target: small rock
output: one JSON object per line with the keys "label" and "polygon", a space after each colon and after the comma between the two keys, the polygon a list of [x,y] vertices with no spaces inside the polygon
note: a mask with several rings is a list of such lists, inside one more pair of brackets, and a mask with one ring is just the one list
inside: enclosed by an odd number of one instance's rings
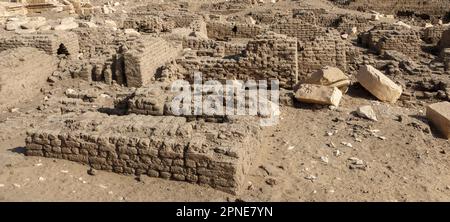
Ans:
{"label": "small rock", "polygon": [[271,185],[269,186],[273,186],[277,184],[277,182],[275,178],[269,178],[265,180],[266,184]]}
{"label": "small rock", "polygon": [[327,163],[329,163],[329,161],[328,157],[324,156],[321,156],[320,158],[322,162]]}
{"label": "small rock", "polygon": [[313,181],[317,179],[317,177],[313,175],[309,175],[303,178],[305,178],[305,179]]}
{"label": "small rock", "polygon": [[353,147],[351,143],[345,142],[341,142],[342,145],[352,148]]}
{"label": "small rock", "polygon": [[86,172],[90,175],[93,176],[94,176],[98,173],[97,172],[95,169],[91,168]]}
{"label": "small rock", "polygon": [[375,112],[370,105],[366,105],[364,106],[358,107],[357,112],[356,110],[357,115],[363,118],[370,119],[368,120],[378,121],[377,117],[375,113]]}
{"label": "small rock", "polygon": [[334,150],[333,152],[334,156],[338,157],[338,156],[342,155],[341,154],[340,150]]}

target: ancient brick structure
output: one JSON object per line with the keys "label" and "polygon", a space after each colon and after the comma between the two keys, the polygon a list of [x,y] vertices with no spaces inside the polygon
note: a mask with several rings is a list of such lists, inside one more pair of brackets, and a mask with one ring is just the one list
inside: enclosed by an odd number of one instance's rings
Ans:
{"label": "ancient brick structure", "polygon": [[170,43],[161,38],[156,38],[150,37],[142,39],[132,48],[124,54],[124,62],[126,82],[128,87],[138,87],[150,83],[150,81],[155,79],[155,76],[159,68],[167,62],[176,58],[179,54],[181,50],[181,46],[177,46]]}
{"label": "ancient brick structure", "polygon": [[39,49],[44,51],[50,55],[56,55],[60,47],[66,48],[68,52],[72,55],[77,55],[79,52],[79,48],[78,37],[75,33],[69,32],[60,32],[54,31],[54,32],[35,34],[21,34],[21,35],[10,33],[5,33],[0,36],[0,51],[2,51],[13,48],[24,47],[31,47]]}
{"label": "ancient brick structure", "polygon": [[437,44],[440,40],[442,36],[443,32],[449,28],[449,26],[437,25],[434,26],[426,28],[422,31],[422,40],[429,44]]}
{"label": "ancient brick structure", "polygon": [[[124,116],[110,116],[98,113],[87,113],[77,117],[66,116],[71,120],[71,125],[55,122],[50,122],[45,126],[41,126],[39,130],[32,130],[27,133],[26,146],[26,155],[65,159],[89,165],[94,168],[111,171],[119,173],[139,175],[144,174],[151,176],[206,185],[230,193],[238,193],[246,183],[244,177],[254,162],[260,139],[258,122],[230,122],[226,124],[187,122],[184,117],[138,116],[134,115]],[[58,123],[58,127],[53,126]]]}
{"label": "ancient brick structure", "polygon": [[188,72],[185,78],[191,80],[192,75],[195,71],[199,71],[203,74],[203,78],[209,79],[222,80],[238,79],[242,80],[255,79],[257,80],[264,79],[268,80],[273,79],[279,79],[281,87],[291,88],[297,82],[298,74],[297,51],[297,39],[274,33],[268,33],[270,34],[260,35],[253,40],[249,41],[243,54],[235,58],[223,58],[201,57],[188,58],[178,59],[177,62],[183,66]]}
{"label": "ancient brick structure", "polygon": [[373,10],[381,12],[386,14],[409,15],[413,15],[420,16],[425,18],[432,17],[441,17],[448,13],[450,8],[450,2],[447,0],[429,0],[425,1],[421,0],[399,0],[395,1],[389,0],[353,0],[351,1],[335,0],[333,2],[342,3],[342,6],[353,9],[358,9]]}
{"label": "ancient brick structure", "polygon": [[416,31],[400,26],[396,25],[384,25],[382,24],[375,27],[367,32],[363,33],[359,36],[359,40],[361,44],[365,47],[369,48],[376,52],[380,54],[387,50],[395,50],[400,52],[411,57],[416,58],[421,50],[421,43],[420,34]]}
{"label": "ancient brick structure", "polygon": [[217,21],[208,21],[207,23],[208,37],[213,39],[224,40],[231,38],[252,38],[263,33],[266,29],[264,27],[256,25],[248,24],[235,23],[235,24],[229,22]]}

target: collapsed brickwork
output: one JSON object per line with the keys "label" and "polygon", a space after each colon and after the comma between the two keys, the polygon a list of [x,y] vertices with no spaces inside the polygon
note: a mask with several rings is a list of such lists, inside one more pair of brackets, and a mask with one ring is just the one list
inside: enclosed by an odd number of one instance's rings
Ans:
{"label": "collapsed brickwork", "polygon": [[271,27],[275,32],[285,34],[289,36],[296,37],[298,40],[298,58],[299,76],[306,76],[315,70],[327,65],[333,66],[337,66],[343,70],[347,70],[346,62],[347,60],[348,45],[345,41],[341,39],[340,34],[314,24],[316,20],[314,16],[307,16],[311,19],[304,20],[296,18],[290,19],[273,24]]}
{"label": "collapsed brickwork", "polygon": [[109,116],[97,113],[87,113],[77,117],[66,117],[71,121],[57,122],[58,128],[50,123],[38,130],[28,131],[26,142],[26,154],[32,156],[41,156],[53,158],[65,159],[89,165],[96,169],[106,170],[119,173],[140,175],[145,174],[149,176],[188,182],[211,186],[216,189],[235,194],[242,190],[245,183],[244,176],[255,162],[256,150],[260,141],[259,127],[251,122],[231,122],[227,124],[188,122],[183,117],[139,116],[134,115],[122,116]]}
{"label": "collapsed brickwork", "polygon": [[60,32],[54,31],[54,32],[34,34],[26,34],[16,35],[18,34],[5,33],[0,36],[0,51],[3,51],[9,49],[21,47],[33,47],[44,51],[50,55],[54,55],[58,54],[58,48],[62,47],[66,48],[69,53],[74,55],[78,55],[79,49],[78,37],[75,33],[69,32]]}
{"label": "collapsed brickwork", "polygon": [[387,0],[378,0],[374,1],[370,0],[354,0],[350,1],[340,0],[335,0],[333,1],[347,8],[358,10],[358,9],[373,10],[381,12],[388,14],[407,15],[413,15],[425,17],[443,17],[449,10],[450,6],[450,2],[446,0],[430,0],[426,1],[418,0],[399,0],[395,1]]}
{"label": "collapsed brickwork", "polygon": [[422,32],[422,40],[429,44],[434,44],[436,45],[440,40],[442,36],[443,32],[449,28],[449,26],[440,25],[436,25],[434,26],[425,28]]}
{"label": "collapsed brickwork", "polygon": [[396,25],[387,25],[381,24],[366,32],[359,35],[359,40],[362,45],[366,47],[371,49],[377,53],[380,54],[387,50],[395,50],[414,58],[417,58],[419,53],[421,50],[421,44],[420,33],[411,29]]}
{"label": "collapsed brickwork", "polygon": [[197,57],[189,57],[176,60],[187,72],[185,78],[192,81],[192,74],[197,71],[202,73],[204,79],[211,79],[220,80],[235,79],[246,80],[250,79],[261,80],[279,79],[281,87],[290,88],[297,82],[298,76],[297,47],[297,39],[283,35],[272,33],[259,35],[256,39],[249,41],[243,54],[236,58]]}
{"label": "collapsed brickwork", "polygon": [[261,26],[257,25],[238,23],[234,23],[222,21],[217,21],[213,20],[207,22],[208,37],[214,39],[222,40],[226,40],[232,38],[252,38],[261,34],[267,29]]}
{"label": "collapsed brickwork", "polygon": [[148,84],[151,80],[155,80],[155,76],[157,72],[165,63],[175,59],[179,54],[181,50],[181,46],[172,44],[161,38],[155,38],[151,37],[140,40],[136,46],[127,51],[124,55],[124,59],[125,73],[127,86],[132,87],[139,87]]}

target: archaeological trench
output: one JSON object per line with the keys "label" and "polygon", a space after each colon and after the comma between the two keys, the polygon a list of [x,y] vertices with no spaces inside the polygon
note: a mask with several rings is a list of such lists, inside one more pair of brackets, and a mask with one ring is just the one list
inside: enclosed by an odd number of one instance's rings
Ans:
{"label": "archaeological trench", "polygon": [[[401,137],[384,136],[369,125],[378,124],[394,131],[397,123],[402,124],[402,130],[418,133],[432,143],[426,152],[450,152],[450,0],[419,1],[355,0],[255,0],[201,1],[179,0],[154,1],[22,0],[16,1],[0,0],[0,94],[1,152],[12,153],[15,149],[6,142],[16,139],[22,157],[74,162],[96,173],[110,172],[114,175],[146,176],[176,183],[188,183],[200,187],[239,196],[259,186],[281,186],[279,181],[264,164],[264,156],[282,151],[267,149],[268,141],[286,140],[277,137],[275,126],[262,126],[260,120],[271,117],[280,119],[280,125],[289,113],[299,116],[311,114],[317,118],[308,118],[314,127],[326,121],[333,125],[344,124],[346,128],[340,132],[351,131],[346,141],[322,142],[330,151],[326,154],[319,154],[313,161],[326,164],[341,160],[347,169],[361,174],[376,170],[377,164],[355,157],[363,151],[351,150],[365,139],[376,145],[391,140],[403,141]],[[194,73],[201,73],[202,81],[213,80],[225,84],[227,80],[260,81],[279,80],[279,98],[272,100],[269,114],[257,112],[253,115],[213,114],[176,114],[170,106],[177,94],[170,88],[176,80],[194,84]],[[338,130],[323,132],[305,134],[306,143],[322,138],[331,138]],[[249,181],[258,169],[264,169],[271,177],[253,185]],[[439,162],[440,175],[450,175],[450,162]],[[304,123],[293,119],[286,132],[301,130]],[[301,179],[312,182],[320,180],[320,176],[306,173]],[[293,146],[284,142],[286,153],[303,146],[301,142]],[[402,148],[391,145],[390,149],[411,149],[418,145],[407,142]],[[444,182],[441,189],[450,189],[450,177]],[[391,118],[388,110],[402,110]],[[12,127],[19,116],[24,124]],[[250,91],[252,87],[244,87],[244,93]],[[5,181],[0,178],[0,184],[8,186]],[[203,100],[209,94],[203,90]],[[417,113],[410,116],[405,110]],[[279,159],[280,164],[289,160]]]}

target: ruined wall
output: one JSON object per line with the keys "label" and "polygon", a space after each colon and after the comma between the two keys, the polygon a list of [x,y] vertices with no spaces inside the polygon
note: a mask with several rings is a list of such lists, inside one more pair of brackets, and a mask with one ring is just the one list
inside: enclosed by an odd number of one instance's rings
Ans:
{"label": "ruined wall", "polygon": [[[187,122],[185,118],[179,117],[140,116],[136,115],[122,116],[110,116],[98,113],[86,113],[80,116],[67,116],[63,119],[70,119],[70,125],[55,121],[42,126],[38,129],[27,132],[26,145],[26,155],[65,159],[89,165],[94,168],[118,173],[139,175],[144,174],[153,177],[182,181],[211,186],[216,189],[235,194],[242,190],[246,182],[244,178],[254,163],[256,150],[260,141],[259,127],[254,122],[233,122],[226,124]],[[53,125],[58,124],[59,128]]]}
{"label": "ruined wall", "polygon": [[359,35],[359,40],[362,45],[367,48],[371,49],[380,54],[387,50],[395,50],[400,52],[413,58],[417,58],[421,50],[421,45],[422,41],[420,38],[420,34],[416,31],[399,26],[394,26],[382,24],[382,25],[377,26],[367,32],[363,33]]}
{"label": "ruined wall", "polygon": [[124,54],[124,62],[126,82],[128,87],[139,87],[144,85],[155,79],[155,75],[160,67],[165,63],[176,58],[180,54],[181,46],[176,46],[168,42],[161,38],[148,37],[139,40],[137,45],[136,45]]}
{"label": "ruined wall", "polygon": [[442,36],[439,42],[439,48],[442,50],[446,48],[450,48],[450,28],[447,29],[447,30],[442,33]]}
{"label": "ruined wall", "polygon": [[30,47],[37,48],[44,51],[50,55],[56,55],[61,43],[67,48],[69,53],[73,55],[77,55],[79,51],[79,47],[78,38],[76,34],[71,32],[62,32],[52,31],[51,33],[33,34],[21,34],[21,35],[9,33],[5,33],[0,36],[0,52],[9,49],[23,47]]}
{"label": "ruined wall", "polygon": [[426,43],[433,44],[437,44],[440,40],[442,36],[443,32],[449,28],[449,26],[437,25],[434,26],[426,28],[422,31],[422,41],[423,39]]}
{"label": "ruined wall", "polygon": [[134,29],[140,32],[155,33],[163,32],[167,32],[171,30],[175,27],[174,23],[170,21],[166,21],[159,17],[151,15],[145,15],[141,16],[136,16],[128,18],[123,21],[123,27],[126,29]]}
{"label": "ruined wall", "polygon": [[[450,1],[446,0],[398,0],[394,1],[390,0],[353,0],[351,1],[344,1],[347,3],[342,5],[344,7],[356,10],[361,9],[378,11],[382,13],[389,14],[407,13],[410,12],[417,14],[415,15],[425,14],[431,16],[438,17],[442,17],[449,11],[450,7]],[[341,0],[334,0],[334,2],[338,2]]]}
{"label": "ruined wall", "polygon": [[2,109],[24,101],[30,99],[39,94],[40,90],[46,83],[47,78],[56,70],[56,59],[52,56],[47,54],[43,51],[35,48],[15,48],[0,52],[0,109]]}
{"label": "ruined wall", "polygon": [[190,80],[191,74],[196,71],[202,72],[204,78],[218,80],[237,79],[242,80],[255,79],[259,80],[264,79],[279,79],[281,87],[291,88],[297,82],[298,74],[297,51],[297,40],[294,38],[272,33],[264,35],[260,35],[253,40],[249,41],[242,56],[235,58],[228,59],[222,58],[200,57],[196,58],[185,58],[177,60],[177,63],[183,66],[188,72],[186,78]]}
{"label": "ruined wall", "polygon": [[347,69],[347,53],[350,47],[346,42],[341,39],[339,35],[331,33],[317,37],[308,41],[299,42],[298,62],[300,79],[307,76],[316,70],[324,66],[332,66],[337,67],[344,71],[348,70]]}
{"label": "ruined wall", "polygon": [[271,25],[270,30],[271,30],[277,33],[284,34],[288,36],[295,37],[300,41],[309,41],[317,37],[317,36],[321,36],[326,34],[326,29],[313,24],[308,22],[301,19],[293,18],[294,19],[283,20]]}
{"label": "ruined wall", "polygon": [[229,22],[217,21],[208,21],[207,24],[208,36],[209,38],[222,40],[230,38],[253,38],[258,35],[262,34],[266,29],[262,26],[247,24],[242,24],[238,23],[234,24]]}

